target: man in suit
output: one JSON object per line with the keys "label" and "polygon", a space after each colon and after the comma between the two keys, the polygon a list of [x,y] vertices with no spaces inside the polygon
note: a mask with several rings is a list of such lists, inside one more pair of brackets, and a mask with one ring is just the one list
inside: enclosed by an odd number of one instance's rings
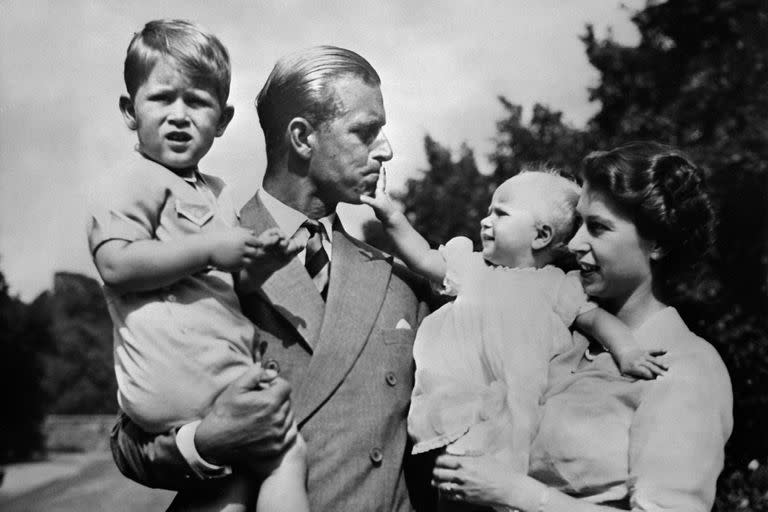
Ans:
{"label": "man in suit", "polygon": [[[205,492],[206,482],[228,474],[231,466],[268,467],[295,439],[294,419],[308,445],[308,491],[313,510],[357,510],[410,511],[421,494],[405,483],[408,454],[406,420],[413,381],[412,346],[416,328],[428,310],[422,298],[428,295],[427,287],[389,256],[346,234],[334,211],[339,202],[360,203],[359,196],[373,193],[383,163],[391,159],[392,150],[382,129],[386,121],[378,74],[366,60],[351,51],[323,45],[280,58],[257,98],[257,109],[266,140],[267,164],[263,186],[241,211],[241,224],[257,233],[275,226],[307,248],[271,274],[238,282],[242,310],[254,322],[262,351],[262,369],[254,368],[223,391],[206,417],[175,431],[157,435],[146,434],[122,414],[112,433],[112,449],[117,464],[125,475],[148,486]],[[417,485],[426,489],[428,471]]]}

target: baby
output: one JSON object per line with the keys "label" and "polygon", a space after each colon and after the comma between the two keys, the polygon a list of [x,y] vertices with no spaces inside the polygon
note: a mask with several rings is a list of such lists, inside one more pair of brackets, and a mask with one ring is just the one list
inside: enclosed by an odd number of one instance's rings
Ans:
{"label": "baby", "polygon": [[659,351],[641,350],[625,324],[587,299],[576,272],[567,274],[552,264],[567,250],[566,245],[576,226],[575,209],[580,190],[577,184],[553,172],[542,170],[522,172],[499,185],[493,196],[488,215],[481,223],[482,253],[473,252],[471,240],[461,236],[434,251],[387,197],[383,173],[374,198],[362,197],[361,201],[371,206],[394,242],[397,252],[411,269],[442,286],[444,292],[457,298],[425,318],[418,331],[414,347],[416,378],[408,420],[409,433],[415,441],[414,454],[447,446],[450,452],[460,454],[498,453],[510,458],[520,472],[527,472],[529,447],[536,422],[537,407],[546,385],[549,362],[554,356],[567,350],[571,342],[570,325],[598,341],[611,352],[623,373],[641,378],[655,378],[666,370]]}
{"label": "baby", "polygon": [[[131,40],[125,61],[124,75],[127,93],[118,102],[127,126],[138,134],[137,153],[128,164],[108,174],[96,185],[91,202],[88,235],[90,250],[104,284],[104,291],[114,326],[114,352],[119,404],[133,421],[149,432],[164,432],[179,425],[192,440],[197,426],[221,390],[259,362],[252,323],[242,315],[230,273],[241,271],[266,275],[295,255],[301,248],[274,229],[257,235],[238,226],[237,214],[221,179],[201,172],[197,165],[232,120],[234,109],[227,102],[230,84],[230,64],[227,50],[217,38],[188,22],[176,20],[151,21]],[[197,510],[249,511],[259,488],[256,511],[307,511],[305,447],[300,435],[276,467],[265,479],[239,474],[223,481],[219,494]],[[256,388],[269,387],[274,376],[262,379]]]}

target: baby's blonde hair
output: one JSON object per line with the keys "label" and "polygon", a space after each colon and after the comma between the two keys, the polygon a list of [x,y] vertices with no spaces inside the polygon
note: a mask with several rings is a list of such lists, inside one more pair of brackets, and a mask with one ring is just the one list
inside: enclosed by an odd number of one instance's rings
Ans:
{"label": "baby's blonde hair", "polygon": [[578,226],[578,222],[575,212],[581,189],[575,181],[563,175],[559,169],[543,164],[525,164],[517,177],[534,180],[530,182],[538,189],[537,197],[541,198],[544,207],[539,211],[535,212],[537,225],[549,225],[553,231],[552,241],[545,250],[551,253],[553,262],[557,263],[564,257],[568,256],[567,244],[573,236]]}

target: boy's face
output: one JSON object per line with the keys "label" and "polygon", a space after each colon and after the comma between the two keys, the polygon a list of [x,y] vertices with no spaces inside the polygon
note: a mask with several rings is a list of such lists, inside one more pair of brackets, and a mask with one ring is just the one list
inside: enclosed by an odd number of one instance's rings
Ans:
{"label": "boy's face", "polygon": [[160,58],[145,81],[137,90],[132,101],[126,96],[121,97],[120,106],[127,125],[137,131],[141,152],[147,157],[174,171],[184,171],[194,168],[210,148],[215,137],[222,135],[234,112],[231,106],[222,108],[212,88],[194,82],[184,75],[171,59]]}

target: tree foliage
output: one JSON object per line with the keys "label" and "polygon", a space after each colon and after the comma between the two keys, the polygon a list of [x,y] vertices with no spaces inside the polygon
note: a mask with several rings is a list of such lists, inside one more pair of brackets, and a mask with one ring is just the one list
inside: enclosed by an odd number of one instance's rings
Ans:
{"label": "tree foliage", "polygon": [[51,342],[48,330],[48,312],[44,301],[36,301],[30,305],[25,304],[17,298],[10,295],[4,276],[0,272],[0,395],[4,412],[0,427],[0,464],[22,460],[42,451],[44,446],[42,430],[46,402],[42,384],[43,368],[42,353],[49,348]]}
{"label": "tree foliage", "polygon": [[92,414],[117,412],[116,385],[113,363],[112,325],[100,286],[94,279],[79,274],[59,272],[54,276],[54,289],[47,295],[51,316],[51,331],[54,346],[45,355],[45,376],[44,385],[49,401],[48,412],[60,414]]}

